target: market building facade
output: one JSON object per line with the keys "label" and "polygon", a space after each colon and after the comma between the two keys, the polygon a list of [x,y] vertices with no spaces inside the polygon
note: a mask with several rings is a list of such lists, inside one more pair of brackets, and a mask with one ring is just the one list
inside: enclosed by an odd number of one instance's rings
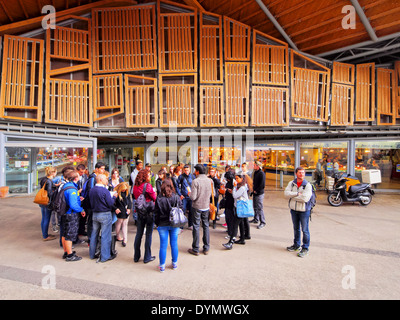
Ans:
{"label": "market building facade", "polygon": [[[244,162],[261,161],[267,177],[267,189],[281,189],[293,176],[294,168],[300,165],[306,168],[307,179],[313,180],[318,161],[323,161],[324,170],[335,170],[362,178],[363,170],[379,170],[382,182],[374,186],[378,190],[400,190],[400,63],[390,50],[399,38],[400,23],[382,22],[380,31],[387,25],[394,27],[375,41],[375,52],[387,53],[391,58],[380,64],[372,55],[353,54],[357,49],[370,44],[362,38],[355,44],[314,53],[310,44],[309,50],[300,51],[273,17],[269,20],[280,33],[279,37],[271,36],[261,23],[244,23],[233,18],[239,11],[205,11],[214,7],[208,1],[158,2],[112,1],[102,0],[57,11],[53,26],[44,29],[41,16],[1,26],[2,48],[0,118],[0,186],[7,186],[10,193],[34,193],[46,167],[85,164],[91,171],[96,161],[106,162],[108,170],[117,167],[124,178],[128,177],[138,159],[152,164],[153,171],[179,162],[192,165],[199,163],[223,170],[226,165],[239,166]],[[268,9],[254,1],[261,13]],[[339,38],[343,36],[339,31],[330,37]],[[307,16],[311,21],[315,14],[309,12]],[[343,55],[348,50],[354,51],[350,56]],[[389,15],[397,8],[387,9]]]}

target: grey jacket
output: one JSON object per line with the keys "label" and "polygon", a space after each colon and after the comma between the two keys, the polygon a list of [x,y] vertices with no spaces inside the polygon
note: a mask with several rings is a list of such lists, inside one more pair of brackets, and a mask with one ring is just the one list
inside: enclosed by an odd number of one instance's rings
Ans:
{"label": "grey jacket", "polygon": [[189,196],[192,201],[192,208],[199,210],[204,210],[209,208],[210,203],[210,199],[212,192],[212,188],[214,188],[213,181],[204,174],[199,174],[193,181],[191,187],[191,192]]}
{"label": "grey jacket", "polygon": [[304,180],[303,183],[298,189],[297,185],[296,180],[292,180],[294,181],[290,181],[285,189],[284,194],[285,198],[289,199],[289,208],[296,211],[305,212],[306,210],[306,204],[310,199],[312,195],[312,188],[311,184]]}

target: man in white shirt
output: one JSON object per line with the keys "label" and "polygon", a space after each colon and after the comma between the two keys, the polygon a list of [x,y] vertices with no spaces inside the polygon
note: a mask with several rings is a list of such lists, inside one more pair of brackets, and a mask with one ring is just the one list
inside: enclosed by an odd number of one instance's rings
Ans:
{"label": "man in white shirt", "polygon": [[133,187],[135,183],[135,180],[139,172],[139,171],[143,169],[143,162],[141,160],[137,160],[136,163],[136,167],[131,174],[130,178],[129,183],[131,187],[131,190],[130,192],[132,195],[133,191]]}

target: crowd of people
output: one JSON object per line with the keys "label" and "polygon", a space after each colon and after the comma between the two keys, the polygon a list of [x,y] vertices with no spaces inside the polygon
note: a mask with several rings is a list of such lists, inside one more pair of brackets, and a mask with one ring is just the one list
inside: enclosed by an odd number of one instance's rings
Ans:
{"label": "crowd of people", "polygon": [[[78,261],[82,259],[73,249],[75,244],[85,242],[84,237],[88,243],[90,259],[97,259],[97,263],[115,259],[117,255],[116,243],[121,242],[121,247],[126,247],[128,240],[128,223],[130,216],[135,221],[136,229],[134,244],[133,262],[138,263],[142,256],[142,238],[145,233],[143,262],[148,263],[157,259],[152,253],[152,243],[153,229],[157,229],[160,238],[159,259],[159,269],[162,273],[165,269],[167,248],[170,243],[172,259],[172,269],[178,268],[178,235],[186,228],[192,230],[192,243],[187,253],[197,256],[201,253],[207,255],[210,250],[210,225],[214,228],[223,208],[226,222],[223,226],[227,228],[227,243],[221,244],[230,251],[235,244],[244,245],[250,238],[250,223],[258,223],[257,229],[263,228],[266,224],[263,208],[265,177],[261,163],[255,162],[253,172],[248,171],[247,164],[243,163],[241,172],[226,165],[225,172],[220,175],[214,167],[208,168],[201,164],[195,165],[193,174],[190,166],[181,164],[167,168],[163,166],[155,175],[151,170],[150,163],[143,168],[143,162],[138,160],[127,182],[119,176],[118,169],[113,168],[110,174],[106,170],[106,165],[101,162],[96,163],[94,170],[90,175],[84,165],[63,167],[61,176],[57,178],[57,170],[52,167],[46,167],[46,176],[40,182],[41,188],[45,183],[49,198],[49,205],[41,205],[42,217],[41,223],[43,240],[48,241],[57,238],[48,233],[51,218],[58,221],[60,236],[60,245],[64,250],[62,258],[68,261]],[[237,217],[237,201],[246,201],[252,197],[254,209],[254,218],[250,221],[246,218]],[[184,227],[173,227],[170,223],[170,213],[173,208],[180,208],[187,217],[188,224]],[[66,205],[66,210],[54,218],[54,201],[60,201],[61,193]],[[295,232],[295,243],[290,250],[299,248],[298,226],[296,221]],[[217,212],[214,219],[210,221],[210,203],[215,203]],[[291,197],[292,193],[285,192],[286,196]],[[295,201],[308,200],[304,198]],[[307,238],[309,244],[309,232]]]}

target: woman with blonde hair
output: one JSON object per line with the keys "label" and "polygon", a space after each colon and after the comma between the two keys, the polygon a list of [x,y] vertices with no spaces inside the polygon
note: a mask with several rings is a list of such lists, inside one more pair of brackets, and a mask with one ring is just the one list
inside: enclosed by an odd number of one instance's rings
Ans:
{"label": "woman with blonde hair", "polygon": [[[125,247],[127,242],[128,228],[128,219],[132,209],[132,202],[131,197],[129,193],[129,182],[122,182],[115,186],[114,191],[117,192],[117,195],[113,209],[117,216],[117,220],[115,225],[116,239],[118,241],[122,241],[122,246]],[[122,231],[122,239],[119,238],[120,231]]]}
{"label": "woman with blonde hair", "polygon": [[39,205],[41,209],[42,216],[41,225],[42,235],[44,241],[55,240],[55,235],[49,235],[48,232],[51,216],[51,210],[49,206],[51,205],[50,201],[51,201],[55,188],[54,183],[51,181],[57,176],[57,169],[53,167],[46,167],[45,170],[46,177],[42,178],[40,181],[40,188],[43,188],[44,184],[46,190],[48,194],[49,201],[48,205]]}

